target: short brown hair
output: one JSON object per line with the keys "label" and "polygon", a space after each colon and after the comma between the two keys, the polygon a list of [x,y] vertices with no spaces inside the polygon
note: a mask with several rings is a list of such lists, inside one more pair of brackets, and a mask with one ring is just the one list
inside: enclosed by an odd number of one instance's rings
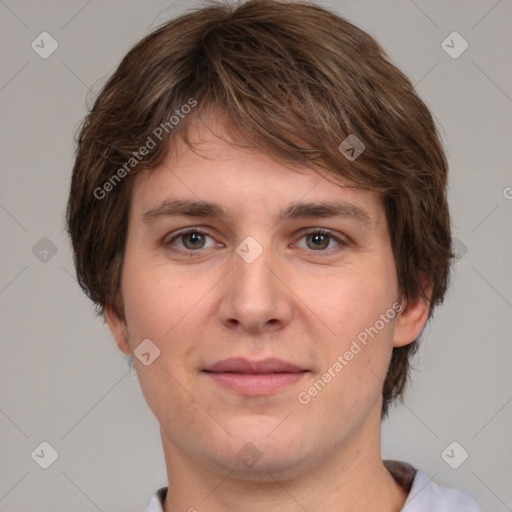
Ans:
{"label": "short brown hair", "polygon": [[[236,5],[218,2],[198,8],[160,26],[131,49],[99,94],[80,129],[67,211],[67,221],[74,252],[78,282],[102,315],[108,305],[124,320],[120,283],[133,178],[142,169],[152,169],[163,161],[177,135],[190,145],[187,135],[191,121],[211,107],[222,113],[227,123],[256,148],[282,161],[315,169],[322,169],[363,189],[381,192],[391,237],[400,293],[402,297],[430,300],[429,319],[435,306],[442,302],[448,283],[452,254],[449,211],[446,197],[447,163],[433,117],[405,75],[392,64],[386,54],[371,36],[331,11],[310,3],[269,0],[252,0]],[[383,389],[382,418],[395,398],[401,398],[409,375],[410,356],[417,351],[418,339],[408,345],[394,349]],[[366,145],[358,158],[351,161],[339,150],[340,143],[352,133]],[[162,127],[158,144],[140,159],[138,152],[155,138],[155,128]],[[174,124],[169,120],[180,113],[183,105],[194,103],[192,111]],[[430,298],[422,286],[420,277],[425,277],[433,289]]]}

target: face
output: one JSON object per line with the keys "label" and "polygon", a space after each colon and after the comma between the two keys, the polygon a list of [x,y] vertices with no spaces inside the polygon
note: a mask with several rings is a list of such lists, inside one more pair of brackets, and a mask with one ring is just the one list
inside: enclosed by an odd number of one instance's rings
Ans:
{"label": "face", "polygon": [[[182,145],[156,169],[135,176],[122,278],[122,289],[126,318],[126,325],[108,309],[107,320],[121,350],[134,353],[142,392],[160,424],[165,451],[219,472],[231,471],[243,478],[265,478],[268,473],[292,476],[345,451],[378,443],[382,387],[393,346],[409,343],[418,335],[427,313],[413,304],[399,312],[397,276],[381,198],[374,192],[357,190],[329,176],[303,168],[291,169],[258,152],[243,152],[213,135],[208,129],[196,129],[194,137],[199,154]],[[338,208],[319,208],[328,203]],[[190,203],[215,203],[206,206]]]}

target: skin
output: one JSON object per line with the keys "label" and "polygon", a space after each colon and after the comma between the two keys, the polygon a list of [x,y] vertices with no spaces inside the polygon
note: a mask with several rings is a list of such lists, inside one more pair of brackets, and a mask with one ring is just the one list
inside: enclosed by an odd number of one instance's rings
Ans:
{"label": "skin", "polygon": [[[110,308],[105,315],[119,349],[130,355],[144,339],[150,339],[162,352],[149,367],[134,357],[142,392],[160,424],[169,485],[164,511],[207,510],[284,511],[401,511],[407,496],[382,464],[380,439],[382,387],[393,347],[408,344],[418,337],[427,319],[428,305],[421,299],[400,302],[404,308],[307,404],[301,404],[296,397],[319,379],[365,328],[372,326],[399,298],[396,270],[381,197],[376,192],[357,190],[331,176],[303,168],[286,166],[257,151],[242,151],[219,138],[204,126],[196,126],[190,133],[198,148],[197,153],[180,143],[158,168],[135,175],[121,288],[127,323],[120,320]],[[202,370],[208,365],[231,356],[259,360],[269,357],[281,358],[308,370],[299,382],[265,396],[245,396],[221,386]],[[279,220],[279,211],[295,201],[318,201],[344,200],[365,209],[373,223],[367,228],[355,219],[339,217]],[[216,201],[232,213],[229,218],[157,217],[148,225],[141,216],[165,200],[180,199]],[[249,264],[235,250],[247,236],[253,237],[264,251]],[[248,442],[262,457],[249,468],[236,455]],[[309,228],[327,228],[333,235],[319,240],[303,231]],[[202,237],[178,236],[176,231],[194,226],[207,234]]]}

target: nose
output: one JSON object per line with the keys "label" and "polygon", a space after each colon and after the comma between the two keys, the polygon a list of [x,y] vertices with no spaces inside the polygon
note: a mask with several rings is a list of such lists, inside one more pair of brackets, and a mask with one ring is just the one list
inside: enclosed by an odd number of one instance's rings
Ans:
{"label": "nose", "polygon": [[[290,322],[292,315],[292,306],[291,299],[294,295],[287,286],[284,268],[286,263],[275,256],[267,243],[264,248],[261,240],[256,244],[252,238],[252,243],[239,246],[239,252],[233,254],[233,268],[222,282],[222,296],[218,310],[220,321],[228,327],[255,333],[260,332],[269,332],[281,329]],[[263,251],[254,260],[255,252]]]}

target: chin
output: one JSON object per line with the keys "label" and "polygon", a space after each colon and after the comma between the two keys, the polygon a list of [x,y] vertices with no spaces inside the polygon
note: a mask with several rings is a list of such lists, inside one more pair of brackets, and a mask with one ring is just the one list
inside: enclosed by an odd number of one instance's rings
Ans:
{"label": "chin", "polygon": [[310,467],[319,456],[318,447],[310,446],[310,440],[304,439],[298,433],[294,434],[290,427],[281,429],[282,425],[277,428],[275,418],[272,422],[272,428],[262,428],[261,423],[256,427],[243,430],[240,426],[230,431],[239,433],[231,438],[225,438],[214,453],[205,450],[202,454],[212,463],[224,472],[230,473],[230,478],[259,482],[275,482],[275,480],[288,480],[307,472]]}
{"label": "chin", "polygon": [[246,481],[275,483],[276,480],[281,481],[285,481],[293,479],[308,471],[308,465],[306,459],[300,457],[300,454],[280,453],[264,451],[257,462],[245,462],[238,459],[238,455],[235,451],[234,457],[230,458],[223,457],[220,459],[213,457],[218,469],[222,468],[223,472],[229,473],[229,478]]}

